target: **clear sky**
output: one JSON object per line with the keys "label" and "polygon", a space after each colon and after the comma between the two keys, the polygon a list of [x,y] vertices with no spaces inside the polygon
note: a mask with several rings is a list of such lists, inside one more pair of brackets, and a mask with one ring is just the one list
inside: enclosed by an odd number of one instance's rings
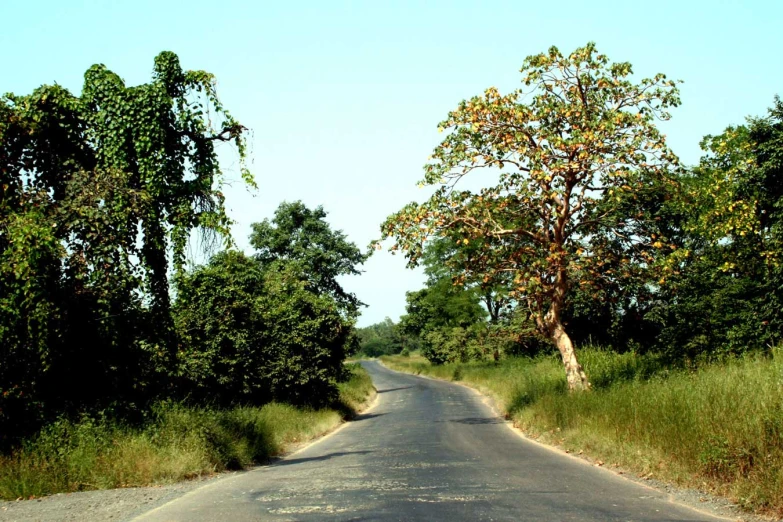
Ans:
{"label": "clear sky", "polygon": [[[209,70],[218,77],[220,98],[237,119],[252,129],[253,170],[261,189],[253,195],[236,185],[226,191],[237,244],[246,249],[250,223],[270,217],[280,201],[301,199],[309,206],[323,205],[334,228],[341,229],[362,248],[379,236],[379,222],[409,201],[426,199],[428,192],[415,187],[427,157],[438,140],[437,125],[458,102],[495,85],[505,92],[517,87],[522,59],[556,44],[565,53],[591,40],[614,61],[630,61],[639,77],[662,72],[685,82],[681,87],[683,104],[664,127],[674,151],[688,164],[698,161],[700,138],[753,115],[762,115],[783,88],[783,3],[778,0],[578,1],[537,2],[515,1],[300,1],[0,0],[0,64],[0,92],[27,93],[41,84],[57,82],[78,94],[86,68],[102,62],[132,85],[149,81],[154,56],[164,49],[176,52],[185,68]],[[359,323],[365,325],[404,313],[404,292],[421,287],[422,272],[406,270],[403,258],[383,252],[366,263],[363,276],[346,278],[343,285],[369,304]],[[234,179],[238,178],[233,158],[227,155],[226,172]]]}

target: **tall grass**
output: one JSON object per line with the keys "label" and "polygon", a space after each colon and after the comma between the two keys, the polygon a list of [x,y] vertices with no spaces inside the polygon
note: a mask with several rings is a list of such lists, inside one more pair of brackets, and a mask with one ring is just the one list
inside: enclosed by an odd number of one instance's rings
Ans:
{"label": "tall grass", "polygon": [[783,349],[774,350],[772,357],[748,356],[694,368],[669,368],[658,358],[630,353],[622,355],[590,347],[581,351],[581,359],[594,388],[588,393],[568,393],[561,365],[556,357],[508,359],[499,363],[477,362],[436,367],[419,358],[385,358],[384,362],[395,369],[466,382],[494,397],[514,423],[532,436],[574,452],[583,452],[605,463],[686,486],[705,488],[730,498],[747,508],[779,515],[783,514]]}
{"label": "tall grass", "polygon": [[308,441],[330,430],[361,407],[374,391],[369,376],[359,365],[351,367],[351,379],[339,385],[339,399],[332,409],[312,410],[274,403],[258,407],[245,406],[228,409],[195,408],[169,402],[156,405],[148,423],[140,428],[124,425],[114,420],[85,417],[77,422],[62,420],[50,425],[10,456],[0,457],[0,498],[9,499],[36,497],[59,492],[148,485],[192,478],[230,469],[240,469],[282,453],[293,444]]}

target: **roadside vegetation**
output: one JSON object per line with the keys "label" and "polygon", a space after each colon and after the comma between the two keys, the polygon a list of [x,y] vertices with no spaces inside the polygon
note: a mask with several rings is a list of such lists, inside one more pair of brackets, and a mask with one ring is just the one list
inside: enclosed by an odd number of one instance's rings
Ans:
{"label": "roadside vegetation", "polygon": [[[398,320],[355,328],[363,302],[340,286],[340,277],[356,275],[369,255],[328,224],[325,209],[283,201],[272,218],[253,225],[248,253],[234,249],[222,186],[229,182],[217,160],[233,151],[239,159],[237,177],[253,191],[258,186],[245,166],[247,129],[218,101],[215,78],[207,72],[183,70],[173,52],[156,56],[151,82],[132,87],[103,65],[90,67],[78,97],[57,84],[0,98],[0,493],[6,498],[171,479],[239,467],[277,453],[288,443],[325,431],[364,399],[370,383],[344,364],[346,357],[400,355],[388,363],[487,388],[522,428],[545,439],[595,453],[604,460],[691,484],[698,480],[752,508],[781,512],[781,386],[780,345],[783,340],[783,103],[776,97],[767,113],[700,139],[704,155],[696,165],[682,164],[657,126],[680,102],[677,84],[662,74],[637,79],[629,62],[612,62],[591,43],[565,55],[555,47],[522,61],[522,88],[504,94],[494,87],[459,104],[438,127],[445,135],[426,164],[421,187],[432,189],[428,199],[406,205],[380,225],[383,238],[428,276],[423,288],[406,293],[406,313]],[[203,245],[204,264],[189,263],[186,255],[195,244]],[[484,172],[484,187],[468,191],[461,181]]]}
{"label": "roadside vegetation", "polygon": [[[446,135],[433,152],[419,186],[432,188],[429,200],[411,203],[389,217],[380,229],[392,252],[402,252],[411,267],[422,266],[427,277],[424,288],[406,294],[406,312],[396,324],[390,320],[359,330],[361,352],[380,357],[393,368],[469,383],[492,395],[507,415],[528,434],[637,473],[725,494],[747,508],[783,515],[783,354],[783,270],[783,103],[776,96],[767,112],[701,138],[703,155],[697,165],[682,165],[657,127],[680,103],[677,84],[661,73],[645,80],[634,77],[629,62],[612,62],[590,44],[565,55],[554,47],[523,62],[521,88],[504,94],[494,87],[459,104],[438,127]],[[463,180],[481,176],[488,181],[479,188],[465,188]]]}
{"label": "roadside vegetation", "polygon": [[[245,166],[246,130],[218,100],[215,78],[207,72],[182,70],[177,55],[165,51],[155,58],[152,82],[132,87],[101,64],[86,71],[84,88],[78,97],[58,85],[45,85],[26,95],[8,94],[0,98],[0,498],[13,499],[76,490],[150,484],[239,468],[266,459],[332,428],[366,401],[372,390],[370,379],[359,367],[348,368],[343,361],[358,345],[354,326],[362,303],[338,284],[338,277],[355,274],[367,256],[340,231],[330,229],[323,207],[308,208],[301,202],[282,202],[272,218],[252,225],[250,254],[234,249],[221,186],[228,182],[217,160],[220,147],[239,156],[237,177],[253,191],[257,184]],[[189,263],[185,254],[201,244],[204,264]]]}
{"label": "roadside vegetation", "polygon": [[757,354],[731,358],[698,367],[672,366],[654,355],[619,354],[596,347],[584,347],[581,352],[585,370],[592,379],[593,390],[589,393],[570,394],[558,360],[551,355],[506,358],[500,362],[478,361],[434,365],[419,355],[382,357],[383,362],[393,369],[465,383],[492,397],[501,411],[529,436],[575,454],[583,454],[601,465],[726,496],[745,508],[780,516],[783,512],[783,351],[776,349],[771,357]]}
{"label": "roadside vegetation", "polygon": [[71,420],[64,418],[49,425],[10,455],[0,458],[0,498],[9,500],[91,489],[143,486],[199,477],[227,470],[235,470],[263,462],[331,430],[366,404],[375,393],[369,375],[358,365],[352,365],[349,379],[338,385],[339,392],[335,403],[319,409],[305,408],[274,402],[259,406],[240,406],[228,408],[189,406],[169,401],[152,406],[145,421],[137,425],[130,425],[119,420],[100,416]]}

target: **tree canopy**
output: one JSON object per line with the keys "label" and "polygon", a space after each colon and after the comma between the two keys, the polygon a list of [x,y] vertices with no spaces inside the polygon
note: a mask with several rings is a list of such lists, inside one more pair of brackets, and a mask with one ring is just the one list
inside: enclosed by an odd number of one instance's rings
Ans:
{"label": "tree canopy", "polygon": [[[612,63],[591,44],[564,55],[554,46],[546,53],[528,57],[521,68],[523,88],[504,95],[494,88],[463,102],[439,126],[450,133],[434,151],[421,185],[438,186],[431,198],[423,204],[412,203],[386,220],[381,231],[396,241],[391,250],[403,249],[411,264],[418,263],[424,242],[437,235],[475,247],[475,253],[461,268],[468,277],[488,280],[505,271],[513,274],[511,296],[525,303],[539,330],[559,347],[571,389],[589,387],[561,318],[571,289],[576,284],[599,285],[639,277],[654,264],[656,251],[672,248],[668,238],[659,233],[654,216],[635,203],[669,184],[678,162],[653,122],[670,118],[667,109],[679,105],[677,85],[661,74],[634,82],[630,63]],[[493,168],[498,182],[478,191],[458,190],[458,182],[476,170]],[[616,269],[602,270],[607,264],[616,264]]]}
{"label": "tree canopy", "polygon": [[179,282],[175,316],[181,336],[183,370],[191,396],[222,403],[264,403],[271,399],[318,406],[326,404],[336,395],[335,384],[344,376],[343,361],[353,342],[353,324],[342,317],[337,303],[329,296],[313,293],[307,276],[297,264],[281,262],[271,269],[263,267],[258,261],[239,252],[229,251],[214,256],[209,263],[183,276]]}
{"label": "tree canopy", "polygon": [[300,201],[291,203],[287,202],[281,203],[272,219],[253,224],[250,242],[256,252],[256,259],[265,266],[279,260],[296,262],[317,290],[334,298],[348,315],[355,317],[363,304],[354,294],[344,291],[338,280],[339,276],[361,274],[357,266],[362,264],[368,258],[355,244],[347,240],[345,234],[339,230],[332,230],[325,218],[327,214],[321,206],[311,210]]}

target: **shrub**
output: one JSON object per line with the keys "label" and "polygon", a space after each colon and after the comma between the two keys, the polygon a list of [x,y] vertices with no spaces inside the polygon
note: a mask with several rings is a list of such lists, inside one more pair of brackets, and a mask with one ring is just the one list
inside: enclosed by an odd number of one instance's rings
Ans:
{"label": "shrub", "polygon": [[179,294],[175,307],[176,322],[183,344],[180,355],[185,391],[194,399],[208,399],[223,404],[242,402],[262,403],[274,400],[319,406],[333,400],[337,392],[336,384],[344,377],[343,361],[347,346],[353,339],[351,322],[342,318],[333,299],[309,291],[307,282],[296,265],[277,263],[264,270],[252,259],[238,252],[227,252],[217,256],[207,265],[182,278],[178,285]]}

